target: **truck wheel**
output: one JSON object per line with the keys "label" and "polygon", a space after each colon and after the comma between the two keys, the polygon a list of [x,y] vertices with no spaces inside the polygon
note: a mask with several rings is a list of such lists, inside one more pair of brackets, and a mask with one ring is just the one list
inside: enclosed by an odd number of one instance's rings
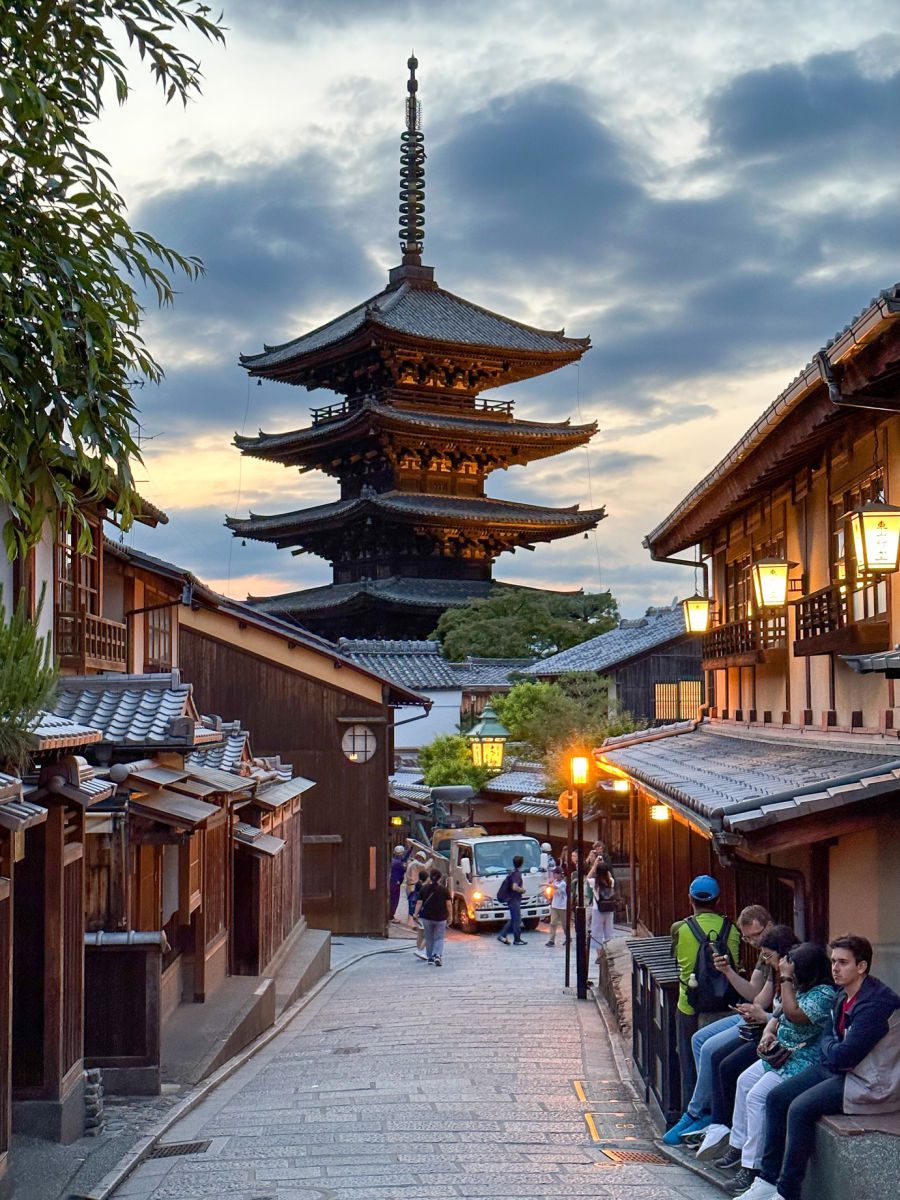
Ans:
{"label": "truck wheel", "polygon": [[477,932],[477,923],[470,918],[464,901],[457,899],[455,913],[455,925],[463,932],[469,934],[473,934]]}
{"label": "truck wheel", "polygon": [[539,918],[528,918],[523,921],[524,929],[530,932],[535,931],[539,925]]}

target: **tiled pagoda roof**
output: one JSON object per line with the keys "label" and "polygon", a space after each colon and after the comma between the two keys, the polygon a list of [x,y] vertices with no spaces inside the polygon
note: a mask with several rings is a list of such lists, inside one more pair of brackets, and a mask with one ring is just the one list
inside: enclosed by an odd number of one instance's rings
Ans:
{"label": "tiled pagoda roof", "polygon": [[251,597],[246,603],[255,610],[275,616],[295,616],[302,621],[304,614],[322,609],[334,609],[349,608],[372,597],[386,604],[423,609],[433,609],[438,613],[447,608],[463,606],[472,600],[486,598],[494,588],[504,586],[490,580],[409,578],[391,576],[386,578],[325,585],[267,597]]}
{"label": "tiled pagoda roof", "polygon": [[313,458],[318,449],[358,437],[374,425],[398,432],[449,438],[461,444],[475,439],[493,444],[527,447],[527,453],[522,455],[522,461],[551,455],[585,443],[597,430],[597,424],[571,425],[568,420],[554,423],[505,419],[474,413],[447,414],[425,409],[412,410],[393,406],[369,397],[337,418],[296,430],[274,434],[260,431],[257,437],[236,435],[233,442],[243,453],[265,460],[290,464]]}
{"label": "tiled pagoda roof", "polygon": [[306,357],[327,348],[353,341],[364,330],[383,334],[393,340],[413,340],[446,346],[481,347],[553,359],[577,359],[589,348],[590,338],[566,338],[564,331],[541,330],[490,311],[440,288],[431,281],[413,283],[404,280],[399,286],[391,286],[325,324],[282,345],[265,347],[263,353],[241,356],[240,363],[254,375],[262,375],[296,361],[300,365]]}
{"label": "tiled pagoda roof", "polygon": [[376,515],[395,523],[431,524],[440,527],[450,524],[486,525],[495,529],[506,528],[533,531],[536,537],[543,535],[554,537],[589,529],[605,517],[605,509],[551,508],[486,498],[471,498],[391,491],[358,498],[345,499],[292,512],[267,516],[254,514],[245,519],[228,517],[226,523],[236,536],[249,537],[283,546],[294,544],[304,532],[337,526],[346,527],[350,521]]}

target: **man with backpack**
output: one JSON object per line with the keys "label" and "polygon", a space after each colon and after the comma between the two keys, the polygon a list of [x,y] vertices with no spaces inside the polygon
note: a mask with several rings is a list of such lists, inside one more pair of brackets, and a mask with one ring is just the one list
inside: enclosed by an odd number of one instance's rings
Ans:
{"label": "man with backpack", "polygon": [[525,860],[520,854],[513,857],[513,867],[498,888],[497,899],[509,907],[509,918],[498,936],[498,942],[509,945],[508,933],[513,932],[513,945],[522,945],[526,944],[521,935],[522,924],[521,909],[522,899],[525,889],[521,869]]}
{"label": "man with backpack", "polygon": [[[693,879],[689,889],[692,915],[675,923],[671,930],[673,953],[679,969],[679,996],[676,1013],[677,1049],[681,1078],[681,1093],[685,1100],[692,1095],[696,1082],[696,1065],[692,1051],[691,1038],[698,1028],[701,1014],[722,1013],[738,998],[726,976],[713,962],[713,955],[728,955],[733,965],[737,963],[740,949],[740,933],[727,917],[717,911],[720,889],[715,879],[707,874]],[[679,1123],[692,1121],[690,1115],[685,1113]]]}

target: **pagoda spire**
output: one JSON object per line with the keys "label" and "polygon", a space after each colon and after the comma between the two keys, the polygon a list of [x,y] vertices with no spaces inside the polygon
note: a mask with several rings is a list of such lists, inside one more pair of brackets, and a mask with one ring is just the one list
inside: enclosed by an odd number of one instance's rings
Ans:
{"label": "pagoda spire", "polygon": [[400,205],[399,236],[403,253],[402,265],[421,266],[424,243],[424,190],[425,186],[424,167],[425,161],[424,136],[421,130],[421,105],[417,98],[418,84],[415,73],[418,63],[413,53],[408,60],[410,75],[407,83],[406,116],[406,127],[401,136]]}

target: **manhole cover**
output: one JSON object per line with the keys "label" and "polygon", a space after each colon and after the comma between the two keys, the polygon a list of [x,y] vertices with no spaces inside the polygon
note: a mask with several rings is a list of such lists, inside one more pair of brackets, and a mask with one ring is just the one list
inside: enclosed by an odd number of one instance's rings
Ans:
{"label": "manhole cover", "polygon": [[156,1145],[147,1157],[153,1159],[192,1155],[204,1153],[208,1150],[211,1144],[211,1140]]}
{"label": "manhole cover", "polygon": [[666,1165],[670,1161],[653,1150],[637,1149],[623,1149],[607,1147],[600,1152],[612,1162],[617,1164],[632,1163],[650,1163]]}

